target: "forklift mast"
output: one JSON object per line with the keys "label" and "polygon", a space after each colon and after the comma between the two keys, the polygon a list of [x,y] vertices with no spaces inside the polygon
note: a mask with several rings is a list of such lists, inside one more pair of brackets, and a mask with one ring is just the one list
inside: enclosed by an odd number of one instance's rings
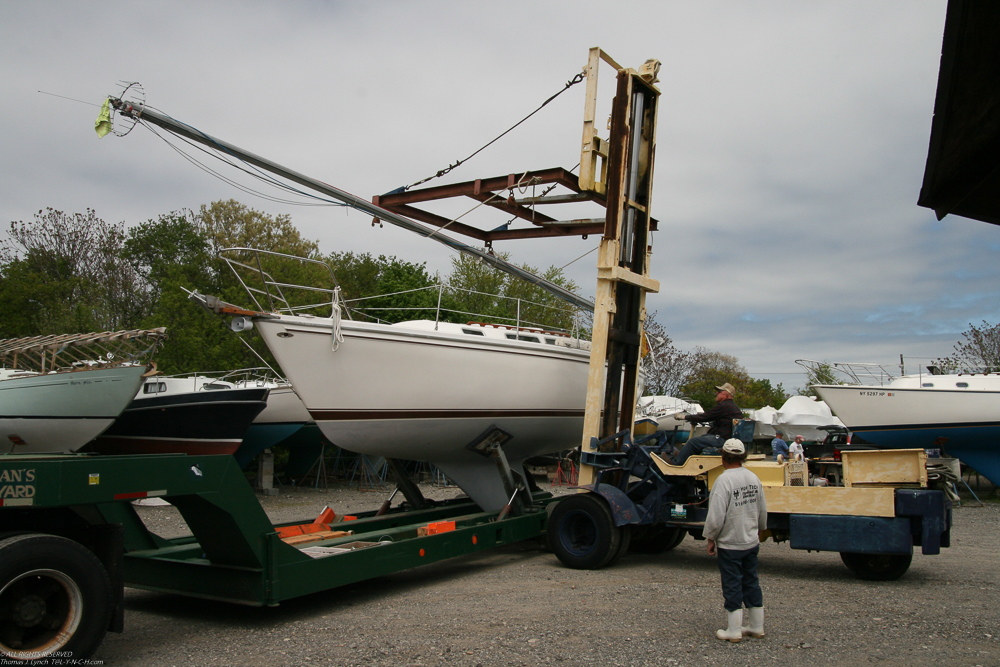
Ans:
{"label": "forklift mast", "polygon": [[[622,443],[610,436],[632,426],[637,395],[639,362],[642,344],[646,292],[659,292],[659,282],[649,277],[651,204],[659,91],[654,85],[660,63],[650,59],[637,71],[620,67],[600,49],[591,49],[587,72],[587,90],[581,163],[580,188],[605,194],[607,199],[605,227],[598,254],[598,273],[582,451],[616,451]],[[605,142],[596,137],[594,129],[598,67],[601,60],[618,70],[617,89],[612,108],[609,140]],[[579,484],[586,485],[594,481],[594,468],[581,464]]]}

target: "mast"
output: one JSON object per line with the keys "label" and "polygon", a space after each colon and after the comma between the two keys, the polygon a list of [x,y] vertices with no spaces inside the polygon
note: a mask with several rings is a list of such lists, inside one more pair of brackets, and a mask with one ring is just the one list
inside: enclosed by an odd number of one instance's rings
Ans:
{"label": "mast", "polygon": [[236,158],[335,199],[361,211],[419,235],[436,240],[452,249],[478,258],[497,269],[527,281],[563,300],[583,309],[594,312],[594,303],[564,288],[475,247],[465,244],[399,214],[380,207],[359,197],[290,169],[206,134],[190,126],[145,106],[125,102],[111,96],[110,103],[123,116],[152,123],[174,134],[184,137],[213,149],[220,150]]}

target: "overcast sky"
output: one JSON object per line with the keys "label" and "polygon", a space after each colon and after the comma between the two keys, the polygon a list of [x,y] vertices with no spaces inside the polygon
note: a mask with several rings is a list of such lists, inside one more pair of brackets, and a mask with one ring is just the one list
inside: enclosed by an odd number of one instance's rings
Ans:
{"label": "overcast sky", "polygon": [[[622,65],[637,68],[647,57],[662,60],[653,214],[661,223],[654,240],[653,273],[663,288],[647,302],[682,350],[699,345],[737,356],[750,373],[792,389],[805,383],[795,358],[896,363],[904,354],[908,369],[949,352],[969,323],[998,322],[1000,228],[951,215],[940,222],[916,203],[925,165],[946,7],[945,2],[564,2],[0,3],[0,56],[3,68],[0,223],[29,219],[44,206],[74,212],[92,208],[105,220],[133,225],[167,212],[231,198],[272,214],[288,213],[305,237],[319,241],[321,249],[385,254],[447,272],[450,251],[395,227],[372,228],[368,216],[342,209],[293,206],[251,197],[196,168],[141,126],[128,136],[99,139],[92,128],[99,103],[123,80],[142,82],[148,103],[200,130],[365,198],[414,182],[469,154],[531,111],[583,68],[589,47],[601,46]],[[578,162],[584,88],[574,86],[527,123],[439,183],[552,167],[571,168]],[[518,263],[563,266],[597,245],[595,237],[497,244]],[[593,253],[565,269],[588,296],[594,295],[596,257]],[[467,220],[484,228],[507,221],[476,210]],[[613,94],[611,69],[602,69],[602,104]]]}

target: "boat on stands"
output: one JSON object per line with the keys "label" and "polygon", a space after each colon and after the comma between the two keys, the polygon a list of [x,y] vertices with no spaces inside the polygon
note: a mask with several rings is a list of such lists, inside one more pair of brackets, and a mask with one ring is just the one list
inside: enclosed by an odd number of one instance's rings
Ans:
{"label": "boat on stands", "polygon": [[0,340],[0,422],[0,452],[26,454],[75,452],[112,425],[128,405],[152,368],[143,361],[160,347],[165,337],[165,329],[158,329],[43,336]]}
{"label": "boat on stands", "polygon": [[789,442],[801,434],[806,442],[822,442],[828,433],[823,427],[837,426],[843,427],[841,420],[834,416],[830,408],[825,402],[810,396],[790,396],[778,410],[768,406],[750,412],[749,418],[755,420],[754,439],[774,439],[778,430],[782,431]]}
{"label": "boat on stands", "polygon": [[[509,501],[495,462],[469,447],[496,428],[511,436],[502,448],[512,470],[520,470],[526,458],[578,447],[582,436],[591,344],[572,335],[515,322],[509,324],[457,323],[433,319],[385,323],[344,319],[345,307],[336,287],[324,307],[334,310],[329,318],[304,313],[272,301],[265,312],[256,299],[262,292],[250,292],[259,310],[233,321],[234,330],[256,328],[324,436],[338,447],[365,455],[428,462],[437,467],[486,511],[498,510]],[[250,313],[212,297],[193,293],[192,299],[217,313]]]}
{"label": "boat on stands", "polygon": [[649,419],[655,421],[657,425],[656,430],[668,432],[673,434],[672,444],[677,445],[685,442],[691,435],[692,424],[685,420],[674,418],[675,414],[682,412],[689,414],[696,414],[704,412],[700,404],[682,399],[664,395],[658,396],[644,396],[637,402],[636,420]]}
{"label": "boat on stands", "polygon": [[183,453],[195,455],[218,454],[232,454],[237,451],[253,421],[266,408],[270,389],[266,386],[241,386],[232,381],[212,375],[150,376],[111,426],[91,442],[87,449],[104,454],[130,454]]}
{"label": "boat on stands", "polygon": [[303,466],[308,470],[323,450],[322,436],[318,432],[310,414],[288,381],[265,372],[271,369],[256,368],[237,372],[246,376],[235,381],[238,387],[265,387],[269,389],[266,408],[253,420],[234,456],[241,468],[246,468],[256,456],[265,450],[280,444],[289,448],[289,467],[296,469]]}
{"label": "boat on stands", "polygon": [[838,363],[838,367],[874,367],[880,371],[863,376],[857,372],[849,376],[857,381],[863,377],[876,378],[878,382],[838,385],[826,384],[813,387],[853,434],[878,447],[931,449],[961,460],[995,484],[1000,486],[1000,373],[947,373],[933,372],[893,376],[880,366]]}

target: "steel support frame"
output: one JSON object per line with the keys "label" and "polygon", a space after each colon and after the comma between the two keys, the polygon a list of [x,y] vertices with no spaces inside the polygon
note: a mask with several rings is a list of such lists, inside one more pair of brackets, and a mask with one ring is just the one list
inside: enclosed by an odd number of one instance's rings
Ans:
{"label": "steel support frame", "polygon": [[[596,193],[581,190],[576,176],[561,167],[539,170],[392,193],[372,197],[373,204],[427,224],[471,237],[484,242],[517,239],[596,234],[602,232],[603,224],[587,220],[560,221],[536,210],[536,206],[547,202],[545,198],[531,198],[526,202],[519,202],[512,196],[499,196],[500,192],[530,185],[557,184],[571,191],[573,195],[553,197],[551,203],[567,203],[569,197],[573,197],[572,201],[594,201],[604,205],[603,197]],[[413,204],[456,197],[468,197],[505,213],[532,223],[533,227],[524,229],[504,229],[484,230],[417,208]],[[374,216],[373,224],[381,220]]]}

